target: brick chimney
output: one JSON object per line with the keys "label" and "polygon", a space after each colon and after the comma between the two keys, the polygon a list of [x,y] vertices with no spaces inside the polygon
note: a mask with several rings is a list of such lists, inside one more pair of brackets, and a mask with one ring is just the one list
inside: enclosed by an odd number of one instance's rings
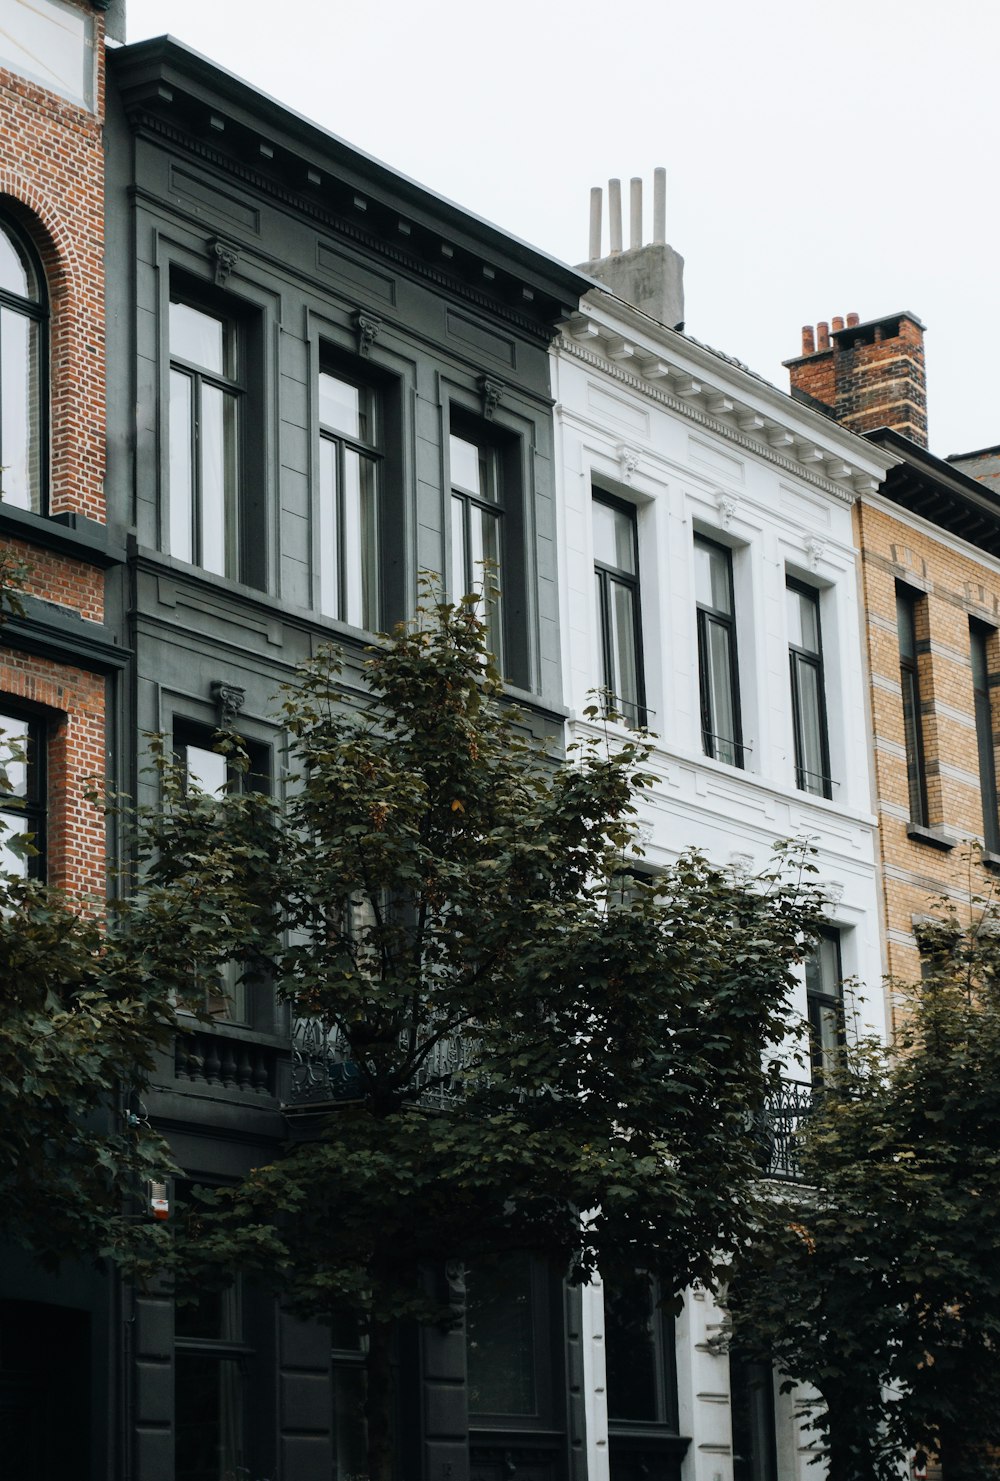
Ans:
{"label": "brick chimney", "polygon": [[923,323],[908,311],[861,323],[856,313],[834,318],[831,325],[825,322],[803,327],[801,355],[783,362],[789,370],[792,396],[802,400],[820,402],[845,427],[861,434],[885,426],[927,447],[927,410]]}

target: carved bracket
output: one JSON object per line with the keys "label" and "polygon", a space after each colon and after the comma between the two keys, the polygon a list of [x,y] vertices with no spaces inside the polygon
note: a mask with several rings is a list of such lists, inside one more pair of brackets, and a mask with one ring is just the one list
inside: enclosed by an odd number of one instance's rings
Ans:
{"label": "carved bracket", "polygon": [[720,519],[723,528],[728,529],[737,512],[739,502],[731,495],[719,490],[716,496],[716,501]]}
{"label": "carved bracket", "polygon": [[219,730],[232,730],[243,708],[245,700],[245,690],[241,687],[217,680],[212,683],[211,690],[217,713],[218,726]]}
{"label": "carved bracket", "polygon": [[813,534],[808,536],[805,542],[805,546],[810,570],[815,571],[826,550],[826,539],[819,535]]}
{"label": "carved bracket", "polygon": [[486,420],[492,420],[496,410],[504,395],[505,391],[504,385],[500,382],[484,375],[479,381],[479,389],[483,405],[483,415]]}
{"label": "carved bracket", "polygon": [[358,310],[354,316],[354,325],[358,340],[358,355],[367,356],[379,334],[383,322],[378,318]]}
{"label": "carved bracket", "polygon": [[217,286],[223,286],[235,268],[240,258],[240,249],[224,239],[216,237],[209,242],[209,252],[214,260],[214,281]]}
{"label": "carved bracket", "polygon": [[617,449],[622,480],[626,485],[631,484],[633,476],[638,469],[640,457],[639,452],[624,444],[620,444]]}

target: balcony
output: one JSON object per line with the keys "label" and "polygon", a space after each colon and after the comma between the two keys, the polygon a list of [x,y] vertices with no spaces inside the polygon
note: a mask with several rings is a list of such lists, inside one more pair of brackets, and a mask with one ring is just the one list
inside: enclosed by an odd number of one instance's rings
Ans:
{"label": "balcony", "polygon": [[802,1181],[802,1175],[799,1167],[797,1136],[812,1108],[814,1093],[812,1085],[807,1082],[782,1080],[778,1088],[770,1091],[765,1100],[758,1123],[761,1166],[764,1176],[785,1181]]}
{"label": "balcony", "polygon": [[[286,1111],[321,1110],[362,1099],[364,1095],[363,1081],[356,1063],[350,1056],[350,1046],[338,1029],[314,1018],[301,1017],[293,1022],[290,1074],[282,1098]],[[421,1106],[444,1110],[460,1091],[461,1074],[476,1061],[479,1046],[476,1040],[455,1036],[437,1042],[429,1051],[413,1078]],[[404,1037],[401,1047],[407,1047]]]}

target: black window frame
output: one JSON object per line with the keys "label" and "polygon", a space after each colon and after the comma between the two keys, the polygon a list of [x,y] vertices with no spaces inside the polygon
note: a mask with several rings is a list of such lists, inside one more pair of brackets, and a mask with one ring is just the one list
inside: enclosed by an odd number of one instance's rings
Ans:
{"label": "black window frame", "polygon": [[[0,792],[0,816],[28,824],[25,830],[30,835],[34,852],[23,856],[26,878],[44,882],[47,876],[48,782],[49,761],[48,754],[49,728],[47,721],[36,712],[17,704],[9,704],[4,696],[0,696],[0,731],[10,734],[8,722],[23,723],[27,728],[24,762],[25,766],[25,794],[12,805],[12,794]],[[7,760],[6,736],[0,740]]]}
{"label": "black window frame", "polygon": [[[737,1349],[731,1349],[729,1355],[731,1432],[734,1476],[734,1481],[778,1481],[774,1391],[774,1372],[771,1364],[761,1360],[744,1357]],[[748,1454],[740,1453],[746,1447]]]}
{"label": "black window frame", "polygon": [[[818,648],[813,651],[789,641],[790,676],[796,779],[796,788],[809,794],[831,799],[833,784],[830,765],[829,738],[820,603],[820,592],[814,587],[791,576],[786,576],[786,589],[811,602],[814,608]],[[802,765],[805,752],[804,733],[804,714],[800,674],[801,668],[811,668],[816,675],[819,712],[816,718],[819,731],[823,771],[820,775],[809,771]]]}
{"label": "black window frame", "polygon": [[[347,566],[348,553],[344,539],[345,517],[343,490],[346,452],[354,452],[375,466],[374,525],[376,547],[374,559],[375,591],[373,601],[374,621],[360,626],[361,631],[378,632],[388,625],[386,615],[387,597],[386,506],[390,460],[387,455],[388,436],[396,418],[392,417],[388,389],[381,376],[372,377],[361,374],[334,355],[324,351],[320,361],[318,375],[326,375],[354,388],[369,398],[372,434],[368,439],[353,435],[322,421],[321,398],[317,398],[317,425],[319,429],[320,460],[324,443],[336,449],[337,473],[337,540],[338,562],[337,583],[338,611],[332,611],[323,589],[321,555],[317,554],[315,605],[321,615],[334,621],[358,628],[346,614]],[[317,501],[317,543],[322,539],[322,515]],[[323,498],[321,471],[317,498]]]}
{"label": "black window frame", "polygon": [[[522,1251],[514,1251],[482,1270],[482,1277],[503,1279],[504,1259],[526,1259],[529,1263],[529,1295],[531,1322],[532,1377],[535,1405],[534,1412],[499,1411],[473,1408],[469,1372],[468,1419],[470,1433],[522,1432],[551,1431],[556,1426],[561,1397],[557,1389],[557,1370],[561,1353],[561,1290],[552,1267],[542,1255]],[[466,1339],[468,1343],[473,1324],[470,1319],[474,1310],[474,1286],[471,1294],[468,1287],[477,1279],[476,1271],[466,1268]]]}
{"label": "black window frame", "polygon": [[[819,938],[814,949],[805,960],[804,968],[806,991],[810,1071],[811,1083],[814,1091],[821,1090],[830,1066],[825,1056],[823,1038],[823,1014],[833,1012],[836,1026],[836,1046],[834,1054],[837,1059],[845,1052],[847,1044],[843,982],[842,933],[834,926],[822,926],[818,934]],[[834,950],[836,982],[831,985],[824,980],[822,942],[830,943]]]}
{"label": "black window frame", "polygon": [[[219,289],[181,270],[171,270],[165,304],[166,373],[165,412],[169,429],[171,409],[171,380],[174,372],[188,379],[192,387],[187,474],[191,480],[191,556],[174,551],[171,527],[177,481],[172,463],[170,432],[164,440],[168,496],[162,547],[175,558],[219,578],[264,590],[267,582],[266,474],[262,310],[255,304]],[[224,571],[215,571],[204,564],[200,444],[202,392],[206,386],[234,398],[237,404],[236,465],[232,486],[223,492],[223,517]],[[220,374],[176,354],[170,342],[170,306],[177,303],[223,323],[231,345],[233,374]]]}
{"label": "black window frame", "polygon": [[911,824],[921,828],[929,826],[929,809],[919,664],[918,643],[916,635],[918,609],[925,596],[902,583],[896,582],[896,611],[899,652],[901,696],[909,805]]}
{"label": "black window frame", "polygon": [[[639,561],[638,523],[636,507],[594,485],[592,489],[592,504],[601,504],[627,517],[631,529],[634,573],[600,560],[595,555],[594,564],[597,589],[597,610],[601,667],[601,683],[604,707],[606,715],[620,715],[630,724],[641,728],[646,726],[648,717],[645,684],[641,610],[641,573]],[[632,593],[632,630],[636,672],[633,677],[637,699],[634,703],[623,698],[613,687],[610,681],[615,671],[611,609],[612,589],[615,584],[625,587]]]}
{"label": "black window frame", "polygon": [[[32,405],[37,416],[38,465],[37,470],[37,488],[30,490],[28,504],[14,503],[9,490],[5,490],[5,498],[11,507],[25,508],[31,512],[45,516],[49,511],[50,441],[50,356],[51,310],[47,279],[38,252],[26,231],[7,211],[0,211],[0,230],[10,241],[15,250],[24,256],[37,284],[37,298],[24,297],[0,286],[0,307],[22,316],[37,327],[37,362],[34,375],[34,386],[28,386],[28,411],[30,419]],[[2,444],[2,426],[0,426],[0,488],[6,461]]]}
{"label": "black window frame", "polygon": [[[479,574],[484,600],[479,611],[490,628],[489,605],[493,607],[500,651],[493,654],[498,672],[506,674],[510,644],[508,628],[508,606],[504,585],[509,559],[507,522],[508,508],[507,499],[508,459],[504,457],[503,440],[471,418],[453,411],[449,422],[448,535],[448,597],[453,603],[478,589],[471,547],[472,512],[477,509],[495,521],[498,556],[495,570]],[[479,495],[457,482],[450,451],[452,438],[474,446],[487,469],[487,486],[492,489],[492,497]],[[454,544],[452,511],[456,503],[461,504],[463,549],[461,555],[465,590],[461,592],[451,590],[456,555]]]}
{"label": "black window frame", "polygon": [[[696,599],[700,706],[703,750],[707,756],[721,763],[745,769],[745,752],[749,749],[743,742],[732,552],[729,547],[696,530],[693,545],[709,547],[725,556],[731,609],[728,613]],[[715,731],[717,721],[712,712],[711,686],[709,679],[709,630],[713,623],[727,633],[730,701],[732,706],[734,735],[729,737]],[[720,741],[733,749],[732,761],[718,754]]]}
{"label": "black window frame", "polygon": [[970,658],[973,684],[974,708],[983,814],[984,846],[990,854],[1000,854],[1000,802],[998,798],[995,733],[992,692],[997,680],[990,667],[990,647],[996,642],[996,628],[970,617]]}
{"label": "black window frame", "polygon": [[645,1286],[648,1297],[647,1329],[652,1356],[653,1415],[643,1418],[616,1413],[612,1369],[615,1340],[609,1316],[615,1299],[616,1283],[614,1278],[604,1278],[604,1342],[606,1369],[606,1397],[609,1432],[664,1433],[675,1437],[679,1432],[679,1402],[677,1388],[676,1326],[674,1317],[666,1311],[661,1303],[662,1292],[657,1279],[641,1271],[636,1271],[627,1276],[619,1274],[617,1284],[630,1280],[638,1288]]}

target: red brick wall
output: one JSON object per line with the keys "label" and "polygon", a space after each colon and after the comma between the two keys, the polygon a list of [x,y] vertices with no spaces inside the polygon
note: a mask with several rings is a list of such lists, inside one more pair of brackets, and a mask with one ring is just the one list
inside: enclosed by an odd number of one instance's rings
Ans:
{"label": "red brick wall", "polygon": [[[103,112],[104,108],[103,17],[80,0],[79,8],[93,16],[98,67],[98,110],[92,114],[0,68],[0,205],[17,220],[36,246],[46,275],[50,312],[50,429],[49,512],[75,511],[104,523],[105,413]],[[80,668],[31,655],[6,644],[0,630],[0,696],[31,707],[48,721],[47,877],[53,884],[102,896],[105,889],[105,830],[102,816],[83,798],[86,777],[104,778],[106,770],[105,679]],[[104,619],[104,579],[101,570],[20,539],[9,541],[31,568],[27,591],[98,623]]]}
{"label": "red brick wall", "polygon": [[884,427],[892,428],[920,445],[927,446],[926,377],[922,326],[906,314],[862,325],[835,319],[832,335],[825,323],[803,329],[803,356],[784,362],[789,367],[791,388],[808,394],[832,409],[839,423],[858,434]]}

